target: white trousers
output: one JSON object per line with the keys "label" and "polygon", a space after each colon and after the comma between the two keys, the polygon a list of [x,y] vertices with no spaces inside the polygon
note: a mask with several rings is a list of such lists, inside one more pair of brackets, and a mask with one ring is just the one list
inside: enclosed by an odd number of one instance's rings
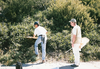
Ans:
{"label": "white trousers", "polygon": [[74,59],[75,64],[78,65],[80,64],[80,57],[79,48],[80,44],[74,44],[74,47],[71,49],[73,49]]}

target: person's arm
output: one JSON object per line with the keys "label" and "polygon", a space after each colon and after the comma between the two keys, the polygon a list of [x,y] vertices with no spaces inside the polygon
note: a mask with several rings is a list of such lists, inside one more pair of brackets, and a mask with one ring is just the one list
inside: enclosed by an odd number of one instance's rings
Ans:
{"label": "person's arm", "polygon": [[35,28],[35,30],[33,36],[34,37],[35,37],[37,32]]}
{"label": "person's arm", "polygon": [[34,33],[33,36],[34,37],[35,37]]}
{"label": "person's arm", "polygon": [[74,28],[72,32],[73,34],[72,43],[72,47],[74,47],[74,45],[76,38],[76,29]]}
{"label": "person's arm", "polygon": [[74,43],[76,39],[76,35],[73,35],[73,38],[72,43]]}
{"label": "person's arm", "polygon": [[72,43],[72,47],[74,47],[74,43],[76,39],[76,35],[73,35]]}

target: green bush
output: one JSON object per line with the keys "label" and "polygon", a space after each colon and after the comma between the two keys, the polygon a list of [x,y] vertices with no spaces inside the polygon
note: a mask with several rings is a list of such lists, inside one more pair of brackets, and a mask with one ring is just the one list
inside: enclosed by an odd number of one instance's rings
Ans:
{"label": "green bush", "polygon": [[54,31],[54,30],[58,32],[58,31],[62,31],[64,29],[70,30],[70,25],[69,21],[71,18],[75,18],[77,20],[77,24],[82,28],[82,32],[86,32],[84,31],[89,32],[91,28],[91,30],[93,30],[95,25],[94,25],[93,21],[94,22],[92,18],[90,17],[88,16],[90,16],[88,12],[88,8],[82,4],[79,0],[73,1],[75,0],[67,0],[69,1],[63,0],[64,1],[59,0],[57,1],[56,1],[52,4],[53,5],[48,8],[48,10],[47,14],[48,12],[47,17],[49,19],[53,19],[53,25],[48,26]]}
{"label": "green bush", "polygon": [[68,31],[64,30],[63,31],[62,33],[59,32],[55,34],[53,34],[49,36],[48,37],[47,48],[47,52],[57,52],[62,51],[63,52],[69,49],[70,48],[71,48],[70,44],[71,46],[70,39],[70,35]]}
{"label": "green bush", "polygon": [[[33,57],[31,56],[34,56],[34,45],[33,47],[35,40],[27,39],[26,40],[26,36],[30,35],[33,36],[34,26],[33,28],[33,23],[28,24],[30,23],[21,23],[20,25],[20,23],[16,25],[12,25],[8,23],[7,24],[5,23],[1,24],[3,23],[0,23],[0,28],[1,26],[0,31],[0,42],[1,42],[0,46],[1,48],[4,52],[2,56],[1,58],[0,56],[0,62],[5,64],[7,65],[11,64],[18,61],[22,61],[24,64],[24,62],[28,62],[32,60],[29,60]],[[13,60],[13,62],[11,63],[10,60]],[[34,60],[35,62],[35,59]]]}
{"label": "green bush", "polygon": [[[77,24],[81,27],[82,32],[82,36],[90,39],[90,42],[82,49],[81,54],[82,54],[81,57],[84,61],[95,60],[100,59],[100,54],[99,56],[100,50],[100,37],[99,39],[100,31],[100,25],[95,23],[94,24],[95,20],[93,17],[90,17],[90,10],[88,5],[88,7],[84,5],[83,4],[81,1],[77,0],[76,1],[72,0],[54,0],[50,1],[47,5],[48,0],[47,0],[46,4],[42,5],[45,1],[46,0],[40,1],[42,0],[37,0],[37,2],[36,3],[30,0],[26,1],[28,0],[23,1],[23,0],[16,1],[18,0],[7,0],[3,3],[3,1],[2,0],[3,6],[4,7],[3,11],[2,11],[6,18],[1,17],[3,18],[0,20],[3,21],[2,19],[6,19],[11,22],[4,22],[0,23],[0,56],[1,54],[0,61],[1,63],[6,65],[10,65],[16,62],[16,61],[20,61],[23,63],[34,61],[36,60],[35,54],[34,51],[34,44],[35,40],[24,38],[27,36],[33,36],[34,32],[34,28],[35,29],[33,25],[35,21],[39,21],[40,25],[46,28],[48,32],[47,36],[48,36],[47,44],[46,48],[47,52],[47,56],[50,53],[55,53],[56,56],[60,59],[61,59],[65,56],[62,56],[58,53],[63,53],[62,55],[64,55],[67,50],[71,48],[70,37],[71,39],[71,31],[72,27],[70,25],[69,21],[71,18],[75,18],[77,20]],[[66,57],[70,57],[68,61],[73,62],[73,56],[68,56],[71,54],[69,53],[70,54]],[[45,5],[47,9],[43,10]],[[16,10],[16,8],[19,8],[19,10]],[[22,22],[19,23],[20,19]],[[32,6],[34,6],[34,10],[32,7]],[[26,4],[25,2],[26,2],[28,3]],[[10,12],[9,13],[9,14],[6,13]],[[23,4],[24,6],[22,6]],[[29,8],[30,10],[28,10]],[[33,4],[34,3],[36,4]],[[19,6],[16,6],[17,5]],[[7,10],[9,11],[6,11]],[[17,11],[19,12],[16,12]],[[33,57],[35,58],[32,58]]]}
{"label": "green bush", "polygon": [[[93,49],[93,50],[92,49],[90,50],[92,52],[93,51],[93,54],[92,53],[89,53],[89,55],[86,50],[89,50],[93,46],[95,48],[99,49],[99,47],[100,46],[99,43],[100,43],[99,39],[100,40],[99,36],[100,34],[97,28],[98,28],[98,25],[97,24],[94,24],[94,21],[96,20],[92,19],[92,17],[90,17],[90,13],[88,13],[90,10],[88,9],[89,7],[86,6],[82,4],[82,2],[78,0],[75,1],[74,0],[67,0],[67,1],[66,0],[63,0],[63,1],[62,0],[52,1],[52,5],[48,8],[47,13],[45,13],[47,17],[47,19],[49,19],[53,21],[53,23],[48,25],[48,26],[54,34],[56,34],[57,32],[61,32],[62,33],[63,29],[69,30],[68,31],[72,31],[70,30],[71,29],[69,21],[71,18],[75,18],[77,20],[77,24],[81,27],[81,30],[82,30],[82,35],[83,37],[86,37],[90,39],[89,45],[86,45],[86,47],[82,49],[82,52],[81,53],[83,53],[85,57],[84,58],[87,58],[87,56],[90,56],[90,57],[88,57],[89,58],[91,57],[92,60],[92,56],[96,57],[96,59],[99,59],[98,57],[100,56],[98,54],[99,52],[98,50],[97,51]],[[53,44],[54,45],[54,47],[57,46],[56,44]],[[66,42],[68,41],[68,39],[66,39]],[[55,35],[55,38],[57,35]],[[62,42],[59,42],[61,44]],[[89,46],[88,48],[87,46]],[[94,53],[96,54],[94,55]],[[97,57],[97,55],[99,56]],[[86,49],[86,50],[83,49]],[[64,35],[63,35],[64,36]],[[60,37],[59,37],[60,38]],[[63,38],[63,37],[62,37]],[[65,42],[64,42],[65,43]],[[56,48],[55,48],[56,49]],[[95,52],[96,52],[96,53]],[[87,54],[88,54],[88,55]]]}
{"label": "green bush", "polygon": [[100,24],[100,11],[99,13],[100,9],[99,6],[100,8],[100,0],[79,0],[83,2],[82,3],[88,7],[90,8],[88,8],[89,10],[90,16],[94,19],[95,23],[96,23]]}
{"label": "green bush", "polygon": [[6,0],[5,4],[6,3],[4,10],[3,8],[3,14],[2,12],[3,16],[7,19],[7,21],[13,22],[17,22],[22,21],[23,17],[29,15],[33,15],[34,11],[33,13],[34,10],[32,6],[34,5],[33,1],[29,0],[23,0],[25,1],[21,0]]}
{"label": "green bush", "polygon": [[5,1],[0,2],[2,3],[2,6],[0,7],[4,8],[2,10],[2,17],[1,15],[2,20],[0,21],[13,22],[11,23],[16,22],[21,22],[22,21],[24,17],[30,15],[28,16],[32,16],[39,10],[46,9],[48,7],[49,1],[50,0],[7,0],[4,2]]}
{"label": "green bush", "polygon": [[7,49],[10,43],[9,36],[8,31],[9,33],[9,30],[6,23],[0,23],[0,48],[6,52]]}
{"label": "green bush", "polygon": [[88,45],[85,45],[87,46],[82,49],[83,57],[81,57],[85,60],[84,61],[96,60],[100,60],[99,56],[100,58],[100,55],[97,53],[100,53],[100,36],[99,38],[100,33],[99,33],[95,30],[94,30],[89,33],[87,33],[84,35],[90,39],[90,41]]}

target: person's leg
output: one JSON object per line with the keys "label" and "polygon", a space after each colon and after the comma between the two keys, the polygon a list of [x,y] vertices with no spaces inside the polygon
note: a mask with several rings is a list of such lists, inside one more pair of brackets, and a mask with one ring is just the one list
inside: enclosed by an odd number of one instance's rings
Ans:
{"label": "person's leg", "polygon": [[74,56],[74,62],[76,62],[76,58],[75,60],[76,56],[76,53],[75,44],[73,48],[72,47]]}
{"label": "person's leg", "polygon": [[34,47],[35,45],[35,54],[38,55],[38,44],[41,43],[41,38],[40,35],[36,41]]}
{"label": "person's leg", "polygon": [[79,65],[80,63],[80,57],[79,48],[79,44],[74,44],[73,50],[75,62],[75,65]]}
{"label": "person's leg", "polygon": [[44,43],[43,42],[41,43],[42,47],[42,60],[45,60],[46,52],[46,39]]}

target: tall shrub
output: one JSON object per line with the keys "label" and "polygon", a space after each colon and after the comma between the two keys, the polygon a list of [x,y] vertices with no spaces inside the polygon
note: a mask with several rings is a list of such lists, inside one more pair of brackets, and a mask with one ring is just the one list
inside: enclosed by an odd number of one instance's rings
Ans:
{"label": "tall shrub", "polygon": [[[98,43],[97,42],[99,39],[98,35],[100,35],[97,31],[97,26],[98,28],[97,24],[94,23],[95,20],[91,17],[90,16],[89,10],[90,11],[87,6],[83,5],[81,1],[77,0],[59,0],[55,1],[53,0],[51,5],[48,9],[47,13],[46,14],[47,18],[52,20],[54,22],[48,26],[54,34],[58,32],[61,32],[62,34],[62,30],[67,29],[65,30],[71,31],[71,29],[70,25],[69,20],[71,20],[71,18],[75,18],[77,20],[77,24],[81,27],[82,33],[83,38],[84,36],[90,39],[90,41],[88,45],[86,45],[85,49],[83,48],[82,52],[86,57],[87,59],[87,57],[90,58],[92,58],[94,56],[97,60],[96,56],[97,58],[97,54],[99,57],[99,55],[94,52],[97,52],[99,53],[99,50],[93,50],[95,49],[91,50],[90,48],[92,48],[90,47],[98,49],[100,48]],[[88,51],[89,50],[93,53],[88,53]],[[98,37],[98,39],[95,38]],[[93,54],[95,53],[95,55]],[[67,40],[66,41],[67,43]],[[88,56],[89,56],[91,57],[89,57]]]}
{"label": "tall shrub", "polygon": [[[0,50],[3,50],[4,51],[1,57],[0,56],[0,61],[1,63],[6,65],[10,65],[18,61],[21,61],[23,63],[33,61],[35,61],[34,50],[34,44],[35,40],[29,39],[28,39],[25,37],[29,35],[33,36],[34,29],[33,24],[34,23],[28,23],[27,20],[29,21],[27,18],[26,23],[25,22],[17,24],[17,25],[15,24],[11,25],[11,23],[3,23],[5,24],[0,23],[0,44],[1,42],[0,46]],[[34,56],[34,58],[31,57]]]}
{"label": "tall shrub", "polygon": [[94,22],[93,24],[94,20],[90,17],[89,18],[90,13],[89,15],[87,7],[82,4],[79,0],[73,1],[75,0],[67,0],[69,1],[63,0],[64,1],[59,0],[54,2],[53,2],[51,6],[48,8],[48,13],[47,11],[48,15],[47,13],[47,18],[50,19],[52,18],[53,20],[53,24],[54,25],[50,26],[52,30],[59,31],[63,30],[61,29],[67,29],[71,27],[69,27],[70,25],[69,21],[71,18],[75,18],[77,20],[77,24],[81,26],[82,30],[82,32],[86,32],[85,31],[89,32],[91,28],[92,31],[94,28]]}
{"label": "tall shrub", "polygon": [[90,16],[96,21],[94,22],[100,24],[100,11],[99,13],[100,9],[100,0],[79,0],[83,2],[82,3],[88,7],[89,7],[89,10]]}
{"label": "tall shrub", "polygon": [[43,10],[47,8],[49,4],[49,0],[7,0],[3,2],[6,3],[1,5],[4,5],[0,7],[3,7],[4,6],[3,10],[2,8],[2,15],[4,15],[0,17],[2,18],[3,16],[3,20],[1,21],[12,22],[21,22],[22,21],[24,17],[30,15],[28,16],[33,16],[35,12],[36,13],[38,10]]}

